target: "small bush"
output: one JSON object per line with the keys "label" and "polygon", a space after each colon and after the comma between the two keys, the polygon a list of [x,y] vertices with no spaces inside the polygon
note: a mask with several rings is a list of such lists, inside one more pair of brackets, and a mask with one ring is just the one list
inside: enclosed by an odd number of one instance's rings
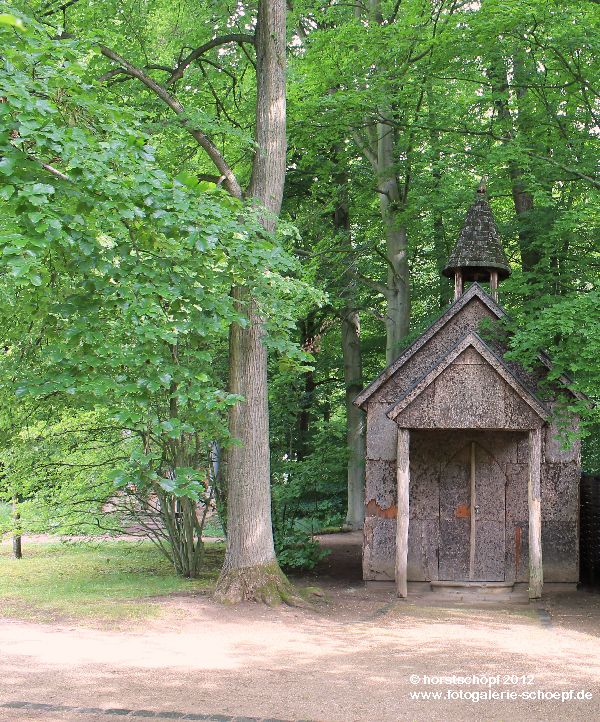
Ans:
{"label": "small bush", "polygon": [[331,552],[322,548],[318,542],[310,535],[304,532],[296,530],[283,534],[275,533],[275,547],[278,560],[284,570],[309,570],[314,569],[318,562]]}

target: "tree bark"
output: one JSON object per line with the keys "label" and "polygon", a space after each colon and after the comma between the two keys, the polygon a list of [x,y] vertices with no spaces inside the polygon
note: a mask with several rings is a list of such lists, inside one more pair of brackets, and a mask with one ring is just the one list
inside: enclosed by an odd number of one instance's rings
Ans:
{"label": "tree bark", "polygon": [[[386,259],[388,267],[386,285],[381,290],[386,300],[386,360],[389,365],[399,353],[402,339],[408,334],[410,323],[410,281],[409,274],[407,229],[399,217],[405,205],[408,179],[402,190],[396,170],[397,137],[393,124],[385,121],[393,116],[389,107],[379,107],[374,142],[359,143],[361,150],[370,162],[377,176],[377,190],[380,202],[380,209],[386,240]],[[384,23],[380,0],[369,0],[369,15],[371,22],[381,25]],[[355,140],[359,140],[355,134]]]}
{"label": "tree bark", "polygon": [[344,366],[345,396],[347,419],[347,443],[348,451],[347,474],[348,500],[346,525],[355,531],[363,527],[365,513],[364,505],[365,491],[365,429],[364,412],[352,403],[362,388],[362,363],[360,341],[360,324],[358,311],[347,307],[343,310],[342,327],[342,347]]}
{"label": "tree bark", "polygon": [[[533,195],[526,190],[523,179],[523,170],[515,160],[511,158],[508,163],[508,169],[511,182],[511,191],[515,210],[519,225],[519,242],[522,270],[526,272],[532,271],[540,260],[540,256],[535,246],[535,231],[530,217],[534,207]],[[502,136],[508,139],[506,142],[510,143],[515,136],[516,129],[509,106],[508,97],[509,84],[503,58],[498,58],[491,66],[488,73],[492,87],[498,119],[502,128]]]}
{"label": "tree bark", "polygon": [[391,125],[384,123],[377,123],[377,167],[380,208],[386,236],[386,253],[388,264],[386,299],[387,303],[386,318],[386,363],[391,363],[398,355],[403,337],[408,334],[410,322],[410,296],[407,229],[398,219],[398,215],[404,204],[395,168],[395,132]]}
{"label": "tree bark", "polygon": [[[356,302],[356,284],[354,278],[344,278],[344,288],[342,294],[345,303],[341,313],[342,324],[341,331],[341,340],[344,369],[345,401],[347,420],[347,448],[348,452],[347,473],[347,484],[348,496],[346,525],[354,530],[361,529],[364,523],[365,469],[365,427],[364,412],[354,405],[353,401],[361,390],[363,385],[362,362],[360,336],[360,320]],[[338,194],[334,216],[334,228],[342,249],[350,259],[353,252],[350,233],[350,217],[348,195],[348,175],[345,169],[337,177]]]}
{"label": "tree bark", "polygon": [[[229,603],[251,600],[273,603],[292,598],[291,586],[281,571],[275,557],[271,516],[269,428],[267,388],[267,351],[263,341],[264,332],[259,310],[248,289],[236,288],[232,292],[239,312],[246,317],[247,325],[233,324],[230,333],[230,392],[244,396],[244,401],[235,405],[230,412],[230,434],[240,443],[229,448],[226,455],[226,473],[228,493],[228,526],[226,556],[215,594],[218,600]],[[260,0],[256,36],[257,67],[256,150],[248,195],[256,200],[265,210],[261,221],[267,230],[273,230],[281,206],[285,176],[286,150],[286,103],[285,90],[286,4],[284,0]]]}
{"label": "tree bark", "polygon": [[[309,446],[309,439],[311,428],[312,406],[313,408],[316,387],[314,370],[310,369],[303,374],[304,390],[299,404],[297,441],[295,445],[295,454],[298,461],[302,461],[305,457]],[[315,336],[318,332],[318,327],[315,320],[315,312],[311,311],[307,316],[300,324],[301,343],[303,348],[314,341]],[[294,455],[294,450],[290,443],[290,455]]]}

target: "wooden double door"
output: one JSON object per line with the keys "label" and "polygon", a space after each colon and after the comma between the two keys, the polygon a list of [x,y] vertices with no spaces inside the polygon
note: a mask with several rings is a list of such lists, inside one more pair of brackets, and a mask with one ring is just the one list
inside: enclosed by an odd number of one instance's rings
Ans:
{"label": "wooden double door", "polygon": [[494,457],[479,443],[471,441],[462,446],[441,469],[439,484],[439,533],[438,578],[442,581],[505,581],[506,476]]}

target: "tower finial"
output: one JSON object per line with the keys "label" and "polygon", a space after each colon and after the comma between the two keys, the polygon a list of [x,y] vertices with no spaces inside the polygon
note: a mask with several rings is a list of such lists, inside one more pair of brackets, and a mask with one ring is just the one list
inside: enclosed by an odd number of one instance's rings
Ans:
{"label": "tower finial", "polygon": [[480,182],[477,192],[479,194],[486,195],[487,193],[487,175],[483,175]]}

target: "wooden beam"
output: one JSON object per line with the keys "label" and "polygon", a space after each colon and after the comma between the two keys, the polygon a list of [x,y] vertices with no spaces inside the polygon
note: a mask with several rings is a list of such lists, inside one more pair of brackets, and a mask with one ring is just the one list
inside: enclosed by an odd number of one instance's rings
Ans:
{"label": "wooden beam", "polygon": [[410,482],[409,463],[410,459],[409,450],[410,434],[408,430],[399,428],[397,438],[397,517],[396,540],[396,557],[395,572],[397,597],[407,598],[407,568],[408,546],[409,514],[409,486]]}
{"label": "wooden beam", "polygon": [[490,290],[491,294],[490,294],[495,302],[498,302],[498,291],[499,275],[497,270],[492,270],[490,273]]}
{"label": "wooden beam", "polygon": [[543,580],[542,551],[541,516],[541,428],[529,431],[529,474],[528,495],[529,517],[529,599],[538,599],[542,596]]}
{"label": "wooden beam", "polygon": [[455,282],[454,301],[458,300],[463,294],[464,290],[464,283],[462,270],[455,270]]}
{"label": "wooden beam", "polygon": [[470,545],[469,568],[469,579],[473,580],[475,576],[475,563],[476,539],[477,529],[476,531],[477,513],[476,476],[476,459],[475,442],[471,442],[470,451]]}

